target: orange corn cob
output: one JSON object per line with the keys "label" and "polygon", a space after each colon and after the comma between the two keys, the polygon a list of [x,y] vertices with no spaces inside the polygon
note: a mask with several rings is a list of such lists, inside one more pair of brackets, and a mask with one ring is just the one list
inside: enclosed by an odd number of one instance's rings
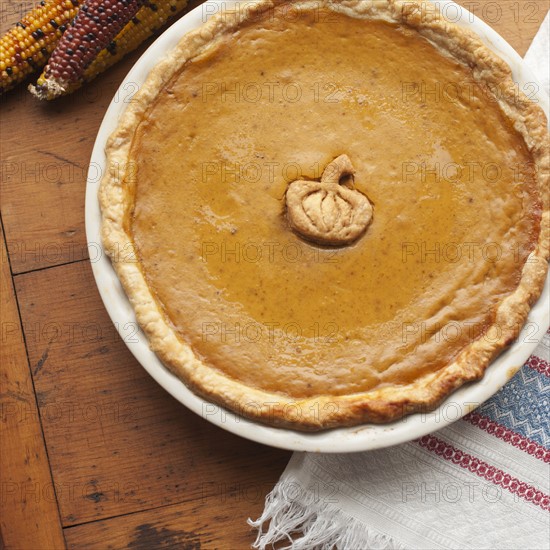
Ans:
{"label": "orange corn cob", "polygon": [[45,0],[27,14],[10,30],[0,38],[0,92],[5,92],[23,80],[34,71],[44,66],[68,25],[74,18],[78,11],[79,0]]}
{"label": "orange corn cob", "polygon": [[72,81],[62,90],[57,86],[48,84],[48,77],[45,72],[39,77],[36,86],[29,86],[30,91],[37,97],[50,100],[74,91],[84,84],[92,80],[99,74],[118,61],[161,28],[168,20],[186,7],[188,0],[158,0],[154,3],[149,2],[143,5],[132,19],[112,41],[95,58],[76,81]]}

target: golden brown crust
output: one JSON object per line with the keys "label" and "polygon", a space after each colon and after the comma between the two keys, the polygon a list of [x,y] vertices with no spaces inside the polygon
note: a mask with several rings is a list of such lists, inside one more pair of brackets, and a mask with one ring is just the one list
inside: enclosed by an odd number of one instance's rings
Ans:
{"label": "golden brown crust", "polygon": [[[319,0],[299,5],[316,5],[358,17],[382,19],[407,25],[428,39],[442,51],[472,68],[474,78],[488,87],[525,141],[535,163],[542,210],[541,226],[534,249],[523,268],[521,282],[515,291],[503,300],[497,310],[492,327],[494,337],[476,339],[448,366],[405,387],[386,387],[359,394],[335,397],[328,395],[299,400],[249,387],[225,376],[202,362],[171,328],[149,289],[134,254],[119,255],[120,250],[131,251],[134,246],[125,221],[132,207],[133,187],[129,157],[132,139],[143,114],[167,81],[187,60],[203,54],[216,47],[217,37],[243,23],[251,9],[216,16],[198,30],[186,35],[166,59],[151,72],[141,90],[122,116],[118,127],[106,144],[107,169],[99,194],[103,218],[102,225],[103,242],[152,348],[164,363],[194,391],[209,400],[227,407],[243,416],[271,424],[302,430],[316,430],[374,422],[388,422],[409,413],[434,408],[451,392],[465,383],[480,378],[491,361],[517,337],[533,304],[541,293],[548,268],[550,232],[550,214],[548,185],[550,163],[548,134],[544,112],[517,90],[509,66],[485,47],[476,35],[444,20],[435,7],[426,2],[394,0]],[[255,0],[254,13],[272,8],[288,0]]]}

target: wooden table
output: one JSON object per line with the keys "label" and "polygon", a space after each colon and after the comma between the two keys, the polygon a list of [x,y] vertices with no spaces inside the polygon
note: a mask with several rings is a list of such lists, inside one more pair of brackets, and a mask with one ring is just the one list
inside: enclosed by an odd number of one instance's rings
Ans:
{"label": "wooden table", "polygon": [[[116,332],[102,304],[90,268],[84,229],[84,200],[86,173],[94,140],[104,113],[125,74],[145,49],[146,44],[86,88],[53,103],[43,104],[33,99],[22,86],[3,98],[1,121],[1,207],[2,229],[1,276],[2,349],[1,354],[1,548],[37,550],[55,548],[186,548],[247,548],[254,539],[245,519],[260,515],[265,497],[281,473],[291,453],[254,444],[213,426],[178,403],[154,382],[128,351]],[[523,55],[548,9],[549,0],[462,0],[462,4],[489,23]],[[2,3],[2,32],[20,18],[33,2]]]}

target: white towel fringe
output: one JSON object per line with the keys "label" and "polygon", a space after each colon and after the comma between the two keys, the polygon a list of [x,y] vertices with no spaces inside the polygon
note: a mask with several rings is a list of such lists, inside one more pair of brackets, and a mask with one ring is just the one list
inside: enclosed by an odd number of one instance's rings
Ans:
{"label": "white towel fringe", "polygon": [[369,528],[340,510],[333,504],[320,501],[312,491],[305,491],[298,499],[289,499],[284,487],[285,481],[280,481],[266,498],[265,508],[260,518],[255,521],[248,519],[248,523],[259,532],[252,548],[263,550],[278,543],[288,542],[288,546],[277,546],[282,550],[405,550],[405,546],[386,535]]}

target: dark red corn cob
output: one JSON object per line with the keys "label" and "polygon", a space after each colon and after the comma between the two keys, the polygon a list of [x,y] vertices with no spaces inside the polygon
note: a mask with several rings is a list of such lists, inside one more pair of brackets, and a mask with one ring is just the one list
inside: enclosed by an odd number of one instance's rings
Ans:
{"label": "dark red corn cob", "polygon": [[85,71],[101,51],[109,45],[112,40],[134,16],[143,3],[143,0],[86,0],[80,9],[71,26],[67,30],[53,52],[44,71],[45,81],[44,94],[49,87],[53,91],[63,91],[73,83],[79,81]]}

